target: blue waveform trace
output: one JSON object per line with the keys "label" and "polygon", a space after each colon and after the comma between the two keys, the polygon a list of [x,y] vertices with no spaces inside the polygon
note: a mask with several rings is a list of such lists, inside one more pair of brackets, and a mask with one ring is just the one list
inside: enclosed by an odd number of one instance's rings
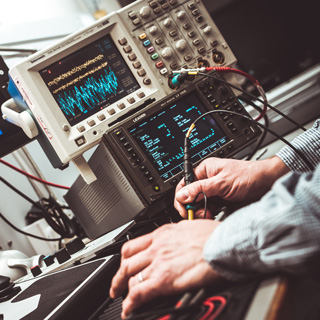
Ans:
{"label": "blue waveform trace", "polygon": [[107,100],[108,95],[115,94],[119,91],[120,86],[118,82],[118,79],[114,73],[109,66],[109,73],[106,69],[103,74],[97,79],[93,77],[88,78],[79,88],[76,85],[73,90],[68,91],[58,95],[57,100],[61,110],[67,115],[71,115],[75,116],[75,108],[77,108],[83,113],[85,113],[92,109],[98,104]]}

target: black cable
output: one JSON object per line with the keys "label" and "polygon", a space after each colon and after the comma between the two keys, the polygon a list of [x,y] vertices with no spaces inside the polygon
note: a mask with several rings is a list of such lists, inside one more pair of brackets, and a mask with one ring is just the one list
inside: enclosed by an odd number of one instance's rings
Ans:
{"label": "black cable", "polygon": [[[265,139],[268,131],[267,130],[263,130],[263,132],[261,136],[255,146],[253,150],[247,156],[245,160],[251,160],[254,155],[261,147],[261,146]],[[262,108],[259,107],[249,99],[248,99],[245,97],[239,97],[239,99],[250,105],[255,109],[261,113],[262,113]],[[263,117],[264,121],[264,125],[268,128],[269,128],[269,119],[266,113]]]}
{"label": "black cable", "polygon": [[302,152],[295,147],[288,141],[282,137],[272,130],[268,128],[260,123],[249,117],[232,111],[224,110],[212,110],[203,114],[196,119],[193,123],[194,124],[200,120],[208,115],[213,113],[217,113],[221,112],[230,114],[238,116],[243,118],[261,127],[269,132],[275,136],[280,140],[286,144],[296,152],[309,168],[312,172],[314,169],[314,167]]}
{"label": "black cable", "polygon": [[0,181],[2,182],[15,192],[21,196],[23,198],[32,204],[36,207],[40,209],[41,209],[39,205],[34,201],[31,199],[26,195],[16,188],[6,180],[2,177],[0,175]]}
{"label": "black cable", "polygon": [[39,201],[43,209],[42,211],[44,217],[47,222],[52,228],[54,230],[64,238],[72,238],[75,234],[74,226],[72,222],[63,211],[61,207],[55,199],[50,195],[48,199],[47,198],[43,198]]}
{"label": "black cable", "polygon": [[75,228],[72,221],[67,217],[62,208],[54,198],[50,194],[48,198],[42,198],[39,203],[34,201],[12,185],[6,180],[2,177],[0,177],[0,181],[2,182],[14,191],[41,211],[42,215],[46,221],[51,227],[52,229],[60,235],[65,238],[72,238],[75,234]]}
{"label": "black cable", "polygon": [[[265,128],[261,136],[256,144],[254,148],[251,152],[246,158],[247,161],[252,159],[252,158],[261,147],[265,139],[268,132]],[[266,114],[263,116],[264,122],[264,124],[266,128],[269,128],[269,120],[267,115]]]}
{"label": "black cable", "polygon": [[60,241],[63,239],[61,238],[55,238],[51,239],[45,238],[28,233],[20,229],[13,225],[10,221],[6,219],[2,213],[0,211],[0,218],[1,218],[12,228],[16,231],[25,235],[31,237],[41,240],[46,241]]}
{"label": "black cable", "polygon": [[[261,136],[256,144],[254,148],[251,152],[246,158],[247,161],[252,159],[252,158],[261,147],[265,139],[268,132],[265,128]],[[269,128],[269,121],[267,115],[264,115],[265,124],[264,122],[264,124],[266,128]]]}
{"label": "black cable", "polygon": [[200,75],[207,77],[212,78],[220,82],[225,84],[229,87],[231,87],[241,92],[260,102],[268,107],[272,110],[279,114],[290,122],[294,124],[297,128],[299,128],[304,131],[308,130],[302,126],[292,119],[277,109],[271,105],[245,90],[230,83],[214,76],[213,75],[200,72],[197,74]]}
{"label": "black cable", "polygon": [[200,191],[196,196],[194,200],[192,201],[195,202],[196,202],[199,195],[202,194],[203,194],[204,200],[204,218],[202,219],[206,219],[207,209],[207,197],[205,193],[206,192]]}

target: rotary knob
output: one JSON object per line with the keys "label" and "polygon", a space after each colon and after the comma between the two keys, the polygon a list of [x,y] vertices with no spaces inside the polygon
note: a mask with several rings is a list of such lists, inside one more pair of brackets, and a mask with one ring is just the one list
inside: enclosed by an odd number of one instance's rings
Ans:
{"label": "rotary knob", "polygon": [[150,16],[151,12],[151,8],[147,6],[145,6],[141,8],[139,12],[141,17],[144,18],[148,18]]}
{"label": "rotary knob", "polygon": [[204,33],[206,34],[210,34],[212,30],[212,27],[210,26],[206,26],[203,30]]}
{"label": "rotary knob", "polygon": [[181,10],[182,11],[179,11],[177,15],[178,19],[183,20],[186,14],[186,12]]}
{"label": "rotary knob", "polygon": [[167,47],[162,50],[162,54],[163,58],[168,59],[170,59],[172,57],[173,53],[173,49],[171,47]]}
{"label": "rotary knob", "polygon": [[186,48],[187,44],[186,40],[182,39],[178,41],[177,40],[176,47],[179,51],[182,51]]}
{"label": "rotary knob", "polygon": [[172,20],[170,18],[166,18],[168,19],[165,19],[163,24],[164,24],[165,27],[169,27],[172,23]]}
{"label": "rotary knob", "polygon": [[158,32],[158,28],[156,26],[152,26],[149,31],[151,35],[152,34],[153,35],[157,33]]}

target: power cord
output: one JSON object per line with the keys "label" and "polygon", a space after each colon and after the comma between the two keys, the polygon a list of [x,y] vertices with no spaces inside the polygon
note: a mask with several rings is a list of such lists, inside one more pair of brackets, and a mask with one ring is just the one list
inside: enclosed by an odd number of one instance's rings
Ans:
{"label": "power cord", "polygon": [[26,232],[18,228],[13,224],[0,212],[0,218],[6,223],[13,229],[18,232],[22,234],[39,240],[48,241],[61,241],[63,240],[62,236],[61,238],[56,238],[48,239],[50,238],[45,238],[32,234]]}
{"label": "power cord", "polygon": [[0,159],[0,163],[1,163],[28,177],[34,180],[39,182],[50,186],[68,190],[69,188],[70,187],[66,186],[61,185],[46,181],[46,180],[41,179],[26,172],[18,168],[13,165],[2,159]]}
{"label": "power cord", "polygon": [[[38,203],[32,200],[2,177],[0,177],[0,181],[2,182],[19,195],[32,204],[35,208],[39,209],[41,214],[46,221],[52,228],[55,231],[64,238],[72,238],[75,234],[75,225],[73,221],[64,213],[63,209],[67,207],[61,206],[50,194],[48,198],[42,198]],[[29,233],[28,236],[32,236]],[[46,240],[44,237],[42,240]]]}

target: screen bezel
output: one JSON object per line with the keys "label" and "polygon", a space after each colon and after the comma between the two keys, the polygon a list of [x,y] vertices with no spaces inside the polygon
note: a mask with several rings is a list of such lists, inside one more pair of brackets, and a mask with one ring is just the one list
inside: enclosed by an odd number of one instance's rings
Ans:
{"label": "screen bezel", "polygon": [[[143,119],[126,128],[130,139],[134,141],[135,145],[137,145],[141,153],[144,154],[155,171],[164,182],[180,174],[183,169],[183,154],[181,157],[181,161],[171,169],[171,165],[167,167],[170,167],[162,172],[160,167],[156,165],[155,159],[146,155],[149,151],[138,138],[134,136],[132,130],[139,130],[138,128],[145,125],[146,121],[150,127],[150,119],[157,117],[159,118],[166,112],[170,112],[170,116],[175,112],[174,108],[177,106],[180,114],[180,112],[182,105],[185,101],[195,103],[191,99],[195,99],[196,103],[200,103],[201,105],[198,110],[202,112],[202,114],[210,110],[205,102],[200,97],[197,91],[193,90],[185,95],[182,99],[176,100],[171,103],[168,103],[163,107],[153,111],[153,112],[142,118]],[[231,139],[221,127],[218,120],[217,122],[217,117],[213,114],[206,117],[202,124],[200,122],[193,131],[196,135],[199,128],[200,135],[204,133],[202,129],[204,125],[213,120],[217,134],[222,136],[218,140],[208,143],[208,141],[204,144],[205,148],[198,150],[196,154],[192,154],[193,148],[192,142],[193,136],[192,138],[193,132],[189,137],[191,145],[190,150],[192,162],[197,163],[203,160],[206,156],[200,158],[199,154],[204,152],[215,144],[221,143],[221,139],[226,141],[215,150],[221,149],[224,146],[229,143]],[[180,149],[183,150],[183,145],[185,133],[192,123],[199,115],[193,117],[183,129],[183,133],[180,137],[181,142]],[[174,168],[176,168],[180,166],[180,170],[174,173]],[[205,129],[213,129],[211,124]],[[161,145],[162,146],[167,145],[164,140]],[[174,134],[176,135],[181,133],[176,131]],[[174,122],[171,117],[168,121]],[[186,115],[189,110],[184,110]],[[186,107],[190,108],[193,106],[189,105]],[[209,154],[214,153],[211,150]],[[170,157],[174,156],[171,153]]]}
{"label": "screen bezel", "polygon": [[[49,131],[56,132],[55,128],[63,126],[68,121],[39,73],[39,71],[45,68],[71,54],[76,50],[80,50],[108,34],[113,41],[120,54],[125,61],[126,65],[133,74],[136,70],[127,60],[126,54],[121,46],[118,42],[119,38],[127,33],[118,22],[114,21],[115,17],[110,17],[106,22],[102,22],[95,26],[85,32],[82,30],[65,39],[65,43],[60,43],[44,51],[44,53],[39,52],[39,56],[32,60],[30,56],[30,61],[26,67],[27,79],[26,77],[24,86],[28,86],[28,92],[30,96],[30,102],[26,98],[26,102],[31,110],[37,115],[40,110],[36,110],[32,104],[33,99],[37,105],[47,105],[51,108],[41,108],[41,114],[45,111],[46,115],[44,118],[50,117],[50,123],[47,124]],[[84,124],[90,117],[75,125],[70,127],[70,130],[64,133],[68,136],[68,140],[72,141],[82,134],[76,128],[82,124]],[[153,86],[144,88],[146,97],[154,93],[159,90]],[[134,76],[142,89],[143,86],[143,79],[137,76]],[[119,103],[125,100],[125,97],[117,101]],[[37,93],[37,97],[32,96],[35,91]],[[118,103],[116,102],[107,108],[110,108]],[[86,131],[90,132],[91,128]],[[100,111],[103,113],[105,109]],[[13,76],[13,79],[18,77]],[[97,111],[97,116],[100,114]]]}
{"label": "screen bezel", "polygon": [[[127,96],[141,89],[141,85],[137,80],[118,47],[115,42],[110,33],[103,35],[78,49],[60,59],[57,60],[44,68],[40,69],[38,72],[42,80],[59,109],[70,125],[71,127],[76,126],[83,121],[98,113],[102,110],[109,107],[114,104],[118,103],[118,101]],[[85,113],[79,113],[77,117],[68,117],[57,100],[57,98],[49,87],[49,81],[44,80],[45,73],[54,67],[58,64],[62,63],[73,63],[72,59],[79,58],[80,53],[80,57],[84,50],[86,52],[93,48],[98,52],[98,45],[103,45],[101,44],[107,40],[111,45],[113,51],[116,55],[116,59],[120,59],[119,61],[122,68],[124,68],[127,75],[133,83],[131,89],[130,87],[131,92],[126,92],[119,98],[113,99],[112,103],[104,103],[103,107],[95,106],[89,111],[87,116]],[[62,91],[63,94],[72,88]],[[104,59],[108,62],[107,63],[111,61],[106,58]],[[73,80],[73,77],[70,77],[70,80]],[[118,78],[120,82],[123,79]],[[89,58],[84,59],[88,60]],[[81,72],[79,75],[81,76]]]}

